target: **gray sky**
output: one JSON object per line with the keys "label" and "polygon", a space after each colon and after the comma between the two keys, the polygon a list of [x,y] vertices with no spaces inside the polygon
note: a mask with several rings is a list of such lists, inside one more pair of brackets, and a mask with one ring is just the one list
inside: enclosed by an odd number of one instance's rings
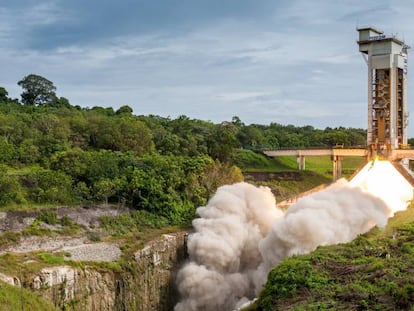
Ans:
{"label": "gray sky", "polygon": [[[16,83],[26,75],[34,73],[51,80],[57,88],[57,95],[68,98],[71,104],[86,107],[101,106],[118,108],[123,105],[130,105],[136,114],[152,114],[174,118],[180,115],[216,122],[227,121],[237,115],[245,123],[311,125],[318,128],[341,126],[366,128],[367,69],[356,43],[356,26],[374,26],[389,35],[394,34],[414,46],[414,2],[407,0],[313,0],[51,0],[0,0],[0,85],[7,89],[10,97],[19,98],[22,90]],[[414,111],[410,116],[409,137],[414,137]],[[413,89],[414,79],[410,77],[410,58],[409,54],[409,90]],[[409,105],[411,112],[414,106],[410,92]]]}

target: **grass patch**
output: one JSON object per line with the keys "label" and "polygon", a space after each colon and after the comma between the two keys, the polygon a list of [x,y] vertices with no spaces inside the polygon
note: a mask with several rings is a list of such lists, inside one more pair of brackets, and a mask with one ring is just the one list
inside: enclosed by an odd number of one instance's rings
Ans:
{"label": "grass patch", "polygon": [[19,242],[21,235],[19,232],[9,231],[8,231],[1,234],[0,235],[0,248],[4,248],[11,245]]}
{"label": "grass patch", "polygon": [[[250,150],[240,150],[237,152],[235,164],[241,168],[243,172],[272,172],[297,171],[297,162],[295,156],[268,157],[263,154],[254,152]],[[330,156],[308,156],[305,158],[306,166],[305,171],[311,171],[328,178],[332,179],[332,175],[333,165]],[[342,162],[343,176],[348,177],[365,162],[365,158],[361,157],[344,157]]]}
{"label": "grass patch", "polygon": [[[270,187],[276,198],[277,202],[279,202],[324,184],[330,184],[332,181],[332,176],[333,164],[330,156],[310,156],[306,157],[306,169],[301,171],[297,170],[296,156],[266,157],[264,154],[256,153],[250,150],[239,150],[237,157],[237,165],[241,167],[245,176],[245,181],[258,185],[262,185]],[[344,157],[342,164],[342,169],[343,177],[348,178],[366,161],[363,157]],[[264,178],[256,175],[260,175],[269,174],[268,178]]]}
{"label": "grass patch", "polygon": [[[140,249],[149,241],[163,234],[179,231],[185,229],[180,226],[171,226],[166,218],[143,210],[133,211],[133,212],[116,216],[104,216],[99,219],[101,228],[111,234],[112,238],[118,241],[122,241],[121,245],[122,257],[128,262],[133,253]],[[91,232],[91,237],[93,237],[95,233]]]}
{"label": "grass patch", "polygon": [[53,235],[53,231],[51,229],[42,227],[41,224],[43,222],[37,221],[39,220],[34,220],[33,222],[22,231],[22,235],[27,236],[51,236]]}
{"label": "grass patch", "polygon": [[313,253],[307,255],[288,258],[270,272],[268,280],[260,294],[257,302],[246,309],[251,311],[256,310],[391,310],[409,310],[414,304],[414,216],[413,209],[408,209],[390,220],[388,225],[384,230],[375,229],[349,243],[317,248]]}
{"label": "grass patch", "polygon": [[[66,216],[59,218],[55,211],[45,211],[38,214],[32,223],[23,230],[21,231],[21,235],[28,236],[51,236],[58,235],[71,236],[77,234],[81,228],[81,226],[74,222],[70,217]],[[0,238],[0,246],[1,244],[1,236]]]}
{"label": "grass patch", "polygon": [[46,300],[39,295],[32,292],[24,288],[12,286],[0,281],[0,311],[22,310],[41,311],[55,311],[59,310],[50,302]]}
{"label": "grass patch", "polygon": [[280,160],[280,158],[274,158],[268,157],[261,153],[257,153],[253,151],[249,150],[242,149],[237,151],[235,158],[235,164],[243,170],[241,171],[250,172],[255,172],[259,171],[263,172],[280,171],[288,171],[293,169],[297,166],[292,166],[289,160]]}
{"label": "grass patch", "polygon": [[139,210],[113,217],[111,216],[104,216],[99,218],[100,226],[109,232],[114,236],[120,236],[118,237],[129,235],[134,231],[141,231],[149,228],[153,229],[156,228],[156,229],[168,226],[169,224],[167,219],[161,216],[142,210]]}
{"label": "grass patch", "polygon": [[55,265],[62,265],[66,263],[64,258],[63,255],[57,254],[53,254],[42,252],[37,254],[38,257],[43,263]]}

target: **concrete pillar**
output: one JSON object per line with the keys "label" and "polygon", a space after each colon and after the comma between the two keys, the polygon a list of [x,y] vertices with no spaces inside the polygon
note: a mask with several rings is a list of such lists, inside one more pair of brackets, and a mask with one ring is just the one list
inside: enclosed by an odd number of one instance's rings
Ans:
{"label": "concrete pillar", "polygon": [[342,176],[342,164],[343,156],[334,155],[333,157],[332,155],[333,167],[333,181],[335,181],[341,178]]}
{"label": "concrete pillar", "polygon": [[297,159],[297,169],[300,170],[305,170],[306,163],[305,162],[305,156],[301,155],[298,155],[296,161]]}

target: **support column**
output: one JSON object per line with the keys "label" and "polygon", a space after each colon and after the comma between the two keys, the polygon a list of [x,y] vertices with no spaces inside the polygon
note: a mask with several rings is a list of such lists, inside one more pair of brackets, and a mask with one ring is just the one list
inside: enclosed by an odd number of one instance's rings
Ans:
{"label": "support column", "polygon": [[301,155],[298,155],[296,159],[297,161],[297,169],[300,170],[305,170],[306,163],[305,162],[305,156]]}
{"label": "support column", "polygon": [[342,164],[343,156],[334,155],[333,157],[332,155],[333,167],[333,181],[335,181],[341,178],[342,176]]}

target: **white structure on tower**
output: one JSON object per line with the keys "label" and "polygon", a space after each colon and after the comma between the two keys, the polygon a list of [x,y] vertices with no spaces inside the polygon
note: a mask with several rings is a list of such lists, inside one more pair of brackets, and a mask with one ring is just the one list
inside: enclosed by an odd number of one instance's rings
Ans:
{"label": "white structure on tower", "polygon": [[394,149],[404,148],[407,144],[407,131],[408,119],[407,96],[407,50],[410,48],[403,41],[393,36],[387,36],[381,31],[371,27],[357,28],[359,34],[359,38],[357,42],[359,46],[359,50],[362,54],[368,66],[368,114],[367,145],[377,151],[384,150],[390,151]]}

